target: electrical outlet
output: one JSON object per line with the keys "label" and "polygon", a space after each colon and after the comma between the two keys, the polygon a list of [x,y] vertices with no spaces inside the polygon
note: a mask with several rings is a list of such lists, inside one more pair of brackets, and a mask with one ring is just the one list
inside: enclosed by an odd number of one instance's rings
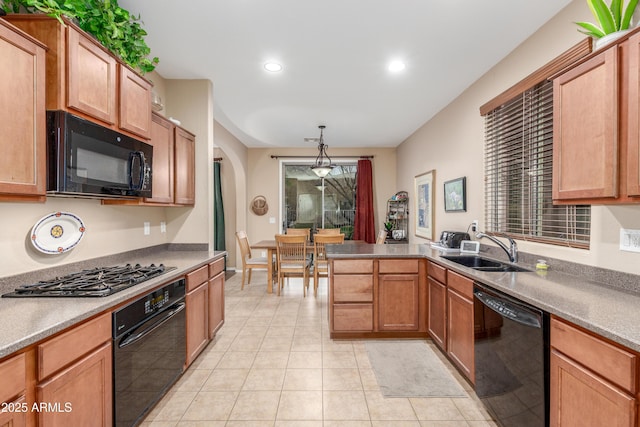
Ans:
{"label": "electrical outlet", "polygon": [[161,221],[160,224],[160,232],[162,233],[166,233],[167,229],[166,228],[166,223],[165,221]]}
{"label": "electrical outlet", "polygon": [[144,235],[150,235],[150,222],[146,222],[146,220],[143,225],[144,233]]}
{"label": "electrical outlet", "polygon": [[472,226],[471,228],[472,232],[477,232],[478,230],[478,226],[479,222],[477,219],[472,221]]}
{"label": "electrical outlet", "polygon": [[261,257],[266,258],[267,254],[266,251],[261,251]]}
{"label": "electrical outlet", "polygon": [[640,252],[640,230],[624,229],[620,229],[620,250],[624,251],[635,252]]}

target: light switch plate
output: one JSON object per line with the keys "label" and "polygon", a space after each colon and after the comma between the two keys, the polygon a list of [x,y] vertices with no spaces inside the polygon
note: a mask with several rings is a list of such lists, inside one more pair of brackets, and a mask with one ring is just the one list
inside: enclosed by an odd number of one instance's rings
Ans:
{"label": "light switch plate", "polygon": [[269,223],[271,224],[275,224],[276,222],[276,218],[274,217],[269,217]]}
{"label": "light switch plate", "polygon": [[640,230],[626,229],[620,229],[620,250],[632,252],[636,252],[640,253]]}

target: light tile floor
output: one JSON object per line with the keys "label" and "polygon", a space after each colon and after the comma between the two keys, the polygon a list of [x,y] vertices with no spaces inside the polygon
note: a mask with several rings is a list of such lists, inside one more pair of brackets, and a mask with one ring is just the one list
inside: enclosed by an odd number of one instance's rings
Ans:
{"label": "light tile floor", "polygon": [[363,341],[333,341],[328,336],[326,279],[321,280],[317,299],[312,294],[303,299],[301,281],[292,278],[280,297],[266,293],[266,273],[254,272],[251,284],[240,290],[241,274],[233,275],[225,284],[225,323],[214,339],[171,390],[151,412],[142,425],[164,427],[176,426],[317,427],[404,427],[415,426],[446,427],[495,426],[467,383],[449,363],[445,363],[470,396],[463,398],[386,398],[380,393]]}

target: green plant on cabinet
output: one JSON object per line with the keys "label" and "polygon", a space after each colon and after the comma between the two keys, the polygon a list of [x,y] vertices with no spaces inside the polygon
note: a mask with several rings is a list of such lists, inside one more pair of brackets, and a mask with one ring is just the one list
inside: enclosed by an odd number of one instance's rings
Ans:
{"label": "green plant on cabinet", "polygon": [[147,34],[140,24],[140,17],[133,15],[127,10],[119,7],[117,0],[0,0],[0,6],[6,13],[42,13],[57,19],[62,23],[63,16],[75,21],[81,29],[95,37],[100,43],[127,64],[133,68],[146,73],[154,70],[159,61],[157,57],[149,58],[151,52],[144,39]]}
{"label": "green plant on cabinet", "polygon": [[612,0],[609,6],[602,0],[587,0],[587,4],[596,20],[596,24],[588,22],[575,22],[580,28],[577,30],[596,39],[612,33],[629,29],[630,24],[639,0],[630,0],[625,9],[623,0]]}

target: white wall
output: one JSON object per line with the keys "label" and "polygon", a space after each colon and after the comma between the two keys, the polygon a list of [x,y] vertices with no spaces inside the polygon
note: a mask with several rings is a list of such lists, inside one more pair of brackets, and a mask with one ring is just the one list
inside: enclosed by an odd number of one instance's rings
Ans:
{"label": "white wall", "polygon": [[[479,219],[482,230],[484,219],[484,173],[483,168],[484,122],[479,113],[479,107],[577,43],[585,36],[576,31],[575,21],[592,20],[587,4],[582,0],[575,0],[475,83],[436,116],[427,122],[400,146],[397,152],[398,160],[397,179],[399,187],[413,188],[414,176],[431,169],[436,169],[435,218],[435,238],[443,230],[466,230],[472,219]],[[593,206],[592,211],[591,246],[588,251],[527,242],[518,242],[521,251],[637,274],[640,274],[640,254],[618,251],[620,227],[640,229],[640,206],[623,206],[611,207]],[[467,176],[467,213],[445,213],[443,205],[443,182],[461,176]],[[413,221],[411,227],[411,242],[420,243],[427,241],[414,236]]]}

